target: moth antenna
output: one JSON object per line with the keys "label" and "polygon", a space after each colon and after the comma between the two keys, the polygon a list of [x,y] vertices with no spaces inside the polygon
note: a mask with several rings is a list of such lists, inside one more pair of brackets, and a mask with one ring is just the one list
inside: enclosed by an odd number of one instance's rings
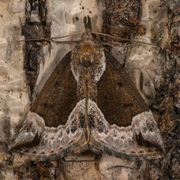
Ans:
{"label": "moth antenna", "polygon": [[115,42],[101,42],[102,45],[111,46],[112,47],[117,46],[121,47],[121,46],[125,47],[126,46],[133,46],[135,44],[127,44],[127,43],[122,45],[121,43]]}
{"label": "moth antenna", "polygon": [[77,44],[81,41],[56,41],[52,40],[53,43],[57,43],[66,44],[72,43],[70,44]]}
{"label": "moth antenna", "polygon": [[[130,42],[140,44],[144,44],[149,45],[154,47],[158,47],[159,49],[159,46],[157,46],[151,43],[147,43],[145,42],[132,40],[124,38],[116,37],[108,34],[97,32],[92,32],[93,34],[107,36],[108,37],[115,38],[121,40]],[[119,43],[115,42],[114,43],[114,44],[118,44],[119,46]]]}
{"label": "moth antenna", "polygon": [[[67,37],[72,36],[83,34],[83,32],[77,32],[79,33],[75,33],[67,35],[57,37],[45,38],[30,39],[20,40],[16,40],[12,42],[21,42],[26,41],[24,42],[31,41],[52,41],[54,39],[58,39]],[[66,42],[67,44],[68,42],[71,43],[71,41],[62,41],[62,43]],[[61,42],[60,40],[59,43]]]}

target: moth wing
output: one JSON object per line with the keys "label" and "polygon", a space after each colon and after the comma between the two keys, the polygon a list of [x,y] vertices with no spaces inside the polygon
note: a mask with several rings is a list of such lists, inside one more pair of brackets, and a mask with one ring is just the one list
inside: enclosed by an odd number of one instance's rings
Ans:
{"label": "moth wing", "polygon": [[105,54],[106,56],[106,69],[100,80],[97,83],[97,89],[98,93],[97,100],[97,104],[100,109],[109,123],[111,124],[115,124],[119,126],[123,126],[125,127],[131,124],[132,118],[136,115],[145,111],[149,111],[149,108],[145,102],[142,98],[135,86],[124,69],[115,58],[106,52]]}
{"label": "moth wing", "polygon": [[55,69],[38,95],[36,99],[31,108],[31,111],[36,113],[42,117],[45,121],[45,125],[51,127],[56,127],[60,125],[64,125],[66,122],[71,112],[76,105],[79,100],[77,98],[76,85],[77,87],[76,82],[72,73],[70,63],[71,65],[71,52],[70,52],[65,55],[65,56],[60,62]]}
{"label": "moth wing", "polygon": [[69,52],[62,60],[55,69],[49,78],[33,104],[30,111],[19,132],[12,146],[15,149],[19,149],[23,152],[29,152],[25,154],[33,154],[33,156],[46,157],[54,157],[58,156],[63,157],[71,153],[79,153],[87,149],[86,135],[85,118],[85,100],[78,100],[77,97],[76,86],[76,82],[72,73],[70,63],[71,65],[71,53]]}
{"label": "moth wing", "polygon": [[72,153],[75,154],[80,153],[84,151],[88,148],[86,137],[86,128],[84,123],[85,121],[85,100],[80,100],[70,114],[68,119],[65,125],[60,125],[57,127],[49,127],[45,126],[44,119],[37,114],[32,112],[29,112],[27,117],[23,123],[18,135],[13,143],[12,148],[24,152],[26,156],[29,155],[33,158],[35,157],[44,160],[50,159],[50,160],[65,156]]}
{"label": "moth wing", "polygon": [[148,107],[131,80],[125,70],[119,63],[116,59],[106,52],[106,70],[97,84],[97,90],[98,94],[96,102],[89,100],[89,108],[88,110],[90,134],[90,147],[93,149],[91,150],[99,152],[104,151],[117,155],[115,156],[128,155],[147,155],[157,154],[157,151],[162,152],[164,148],[163,142],[159,131],[153,116]]}

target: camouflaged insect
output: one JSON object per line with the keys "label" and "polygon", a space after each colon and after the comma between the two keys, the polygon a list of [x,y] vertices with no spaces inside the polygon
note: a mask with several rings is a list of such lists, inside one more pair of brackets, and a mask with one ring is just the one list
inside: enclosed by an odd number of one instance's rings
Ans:
{"label": "camouflaged insect", "polygon": [[159,130],[152,114],[147,105],[132,82],[125,70],[119,63],[91,34],[90,19],[85,19],[86,34],[83,34],[81,42],[72,49],[62,60],[55,69],[39,94],[32,106],[12,146],[12,148],[37,158],[61,158],[71,154],[78,154],[88,150],[92,151],[99,154],[104,152],[112,154],[116,156],[136,156],[134,157],[144,156],[152,158],[160,156],[164,150],[163,142]]}

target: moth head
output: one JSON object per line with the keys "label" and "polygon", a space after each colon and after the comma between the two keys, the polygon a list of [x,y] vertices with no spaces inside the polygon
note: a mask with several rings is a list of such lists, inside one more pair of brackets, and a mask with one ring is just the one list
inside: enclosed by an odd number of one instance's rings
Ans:
{"label": "moth head", "polygon": [[84,41],[88,41],[86,42],[90,41],[94,41],[92,40],[96,39],[94,34],[93,36],[91,32],[87,32],[83,34],[82,33],[81,40]]}

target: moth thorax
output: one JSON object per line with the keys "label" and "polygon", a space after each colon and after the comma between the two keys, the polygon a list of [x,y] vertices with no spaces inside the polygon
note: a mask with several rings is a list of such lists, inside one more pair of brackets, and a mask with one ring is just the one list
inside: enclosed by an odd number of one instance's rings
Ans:
{"label": "moth thorax", "polygon": [[83,66],[87,68],[91,66],[93,62],[94,57],[93,48],[88,44],[86,45],[84,45],[81,50],[80,60]]}

